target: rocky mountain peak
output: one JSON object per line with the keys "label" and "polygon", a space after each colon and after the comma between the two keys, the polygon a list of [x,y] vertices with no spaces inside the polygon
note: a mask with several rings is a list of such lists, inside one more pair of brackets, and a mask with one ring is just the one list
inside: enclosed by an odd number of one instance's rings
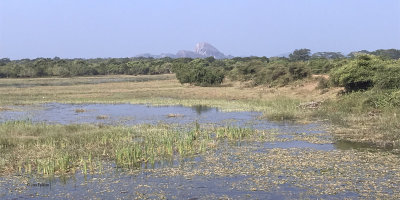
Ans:
{"label": "rocky mountain peak", "polygon": [[201,43],[197,43],[195,48],[194,52],[201,55],[205,57],[213,57],[217,59],[221,59],[226,58],[226,56],[213,46],[211,44],[204,42],[199,42]]}

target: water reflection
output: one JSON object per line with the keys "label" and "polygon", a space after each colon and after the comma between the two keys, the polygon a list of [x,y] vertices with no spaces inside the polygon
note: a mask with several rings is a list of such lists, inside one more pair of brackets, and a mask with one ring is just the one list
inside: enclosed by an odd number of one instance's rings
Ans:
{"label": "water reflection", "polygon": [[394,150],[394,149],[393,145],[387,145],[384,147],[378,147],[374,145],[366,143],[356,142],[347,141],[343,140],[337,140],[334,144],[335,148],[342,150],[349,150],[353,149],[358,150],[377,151],[377,150],[390,151]]}
{"label": "water reflection", "polygon": [[191,107],[192,109],[192,110],[196,111],[197,114],[200,115],[203,113],[209,112],[210,111],[214,109],[216,109],[217,113],[218,111],[218,109],[217,108],[213,108],[208,106],[202,105],[195,105]]}

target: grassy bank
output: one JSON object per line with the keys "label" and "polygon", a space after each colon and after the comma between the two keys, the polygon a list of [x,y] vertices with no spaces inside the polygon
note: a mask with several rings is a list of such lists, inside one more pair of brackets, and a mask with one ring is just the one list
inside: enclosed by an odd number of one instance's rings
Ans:
{"label": "grassy bank", "polygon": [[[312,113],[312,115],[318,118],[327,118],[333,125],[333,132],[337,139],[363,143],[384,148],[400,148],[400,108],[397,106],[386,104],[386,103],[395,101],[391,98],[385,100],[385,95],[386,97],[389,91],[368,91],[366,92],[356,92],[345,95],[336,100],[331,100],[324,103],[321,108]],[[384,105],[375,105],[380,102]]]}

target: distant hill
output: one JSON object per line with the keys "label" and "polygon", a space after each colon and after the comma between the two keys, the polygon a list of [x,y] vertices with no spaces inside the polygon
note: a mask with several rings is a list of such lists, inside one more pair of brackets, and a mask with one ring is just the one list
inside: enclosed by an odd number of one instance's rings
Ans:
{"label": "distant hill", "polygon": [[181,58],[203,58],[203,56],[199,54],[198,54],[195,52],[187,50],[181,50],[177,52],[176,57]]}
{"label": "distant hill", "polygon": [[289,58],[289,56],[291,53],[292,52],[288,52],[286,53],[282,53],[278,55],[274,56],[271,57],[284,57]]}
{"label": "distant hill", "polygon": [[232,58],[232,56],[227,56],[221,52],[216,48],[210,44],[205,42],[201,42],[196,44],[194,51],[186,50],[181,50],[176,53],[177,54],[166,53],[159,55],[155,55],[147,53],[138,55],[135,57],[146,57],[161,58],[165,57],[178,58],[200,58],[213,57],[216,59],[223,59]]}

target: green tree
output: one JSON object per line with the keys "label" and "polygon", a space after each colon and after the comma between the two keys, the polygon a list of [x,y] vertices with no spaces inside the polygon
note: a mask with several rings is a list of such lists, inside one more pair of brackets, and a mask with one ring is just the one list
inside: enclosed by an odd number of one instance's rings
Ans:
{"label": "green tree", "polygon": [[289,55],[289,59],[292,61],[305,61],[309,60],[311,56],[310,55],[311,50],[309,49],[305,49],[306,48],[302,49],[297,49],[293,51],[294,52]]}
{"label": "green tree", "polygon": [[339,59],[344,58],[344,55],[340,52],[319,52],[312,54],[311,58],[314,59]]}
{"label": "green tree", "polygon": [[3,58],[1,59],[0,60],[0,66],[3,66],[12,61],[8,58]]}
{"label": "green tree", "polygon": [[371,54],[382,57],[382,58],[389,59],[400,59],[400,50],[394,49],[388,49],[386,50],[382,49],[378,49],[378,50],[371,52]]}

